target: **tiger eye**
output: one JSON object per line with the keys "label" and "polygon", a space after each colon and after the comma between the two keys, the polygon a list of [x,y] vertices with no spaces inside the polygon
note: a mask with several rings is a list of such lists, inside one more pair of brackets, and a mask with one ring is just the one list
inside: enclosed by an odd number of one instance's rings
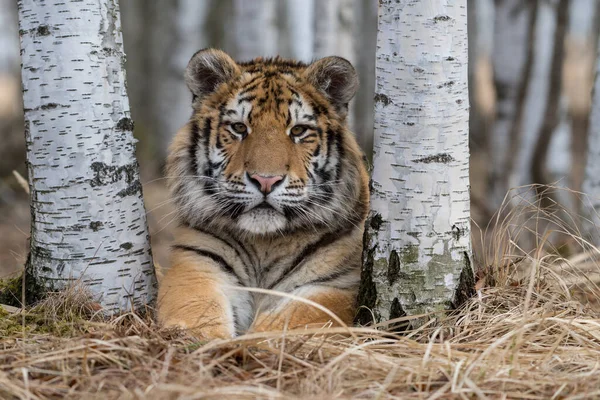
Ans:
{"label": "tiger eye", "polygon": [[238,122],[231,125],[231,126],[235,133],[242,134],[242,135],[247,133],[247,128],[245,124],[241,123]]}
{"label": "tiger eye", "polygon": [[304,126],[300,125],[296,125],[290,131],[292,135],[297,136],[302,134],[308,129]]}

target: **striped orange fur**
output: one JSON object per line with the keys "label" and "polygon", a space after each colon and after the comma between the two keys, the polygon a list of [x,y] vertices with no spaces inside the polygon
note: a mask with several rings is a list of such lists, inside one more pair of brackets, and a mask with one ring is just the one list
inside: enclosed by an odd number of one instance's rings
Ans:
{"label": "striped orange fur", "polygon": [[347,324],[352,322],[360,274],[363,226],[368,211],[369,193],[364,157],[346,123],[347,106],[358,86],[356,72],[345,59],[329,57],[308,64],[277,58],[238,63],[220,50],[206,49],[193,55],[186,71],[186,81],[193,95],[193,114],[186,126],[178,132],[170,149],[167,165],[169,186],[179,214],[179,227],[175,235],[170,267],[161,282],[159,290],[158,317],[164,325],[182,327],[203,338],[228,338],[249,331],[260,331],[327,322],[332,317],[314,307],[289,298],[247,291],[243,288],[259,288],[287,293],[313,301],[327,308]]}

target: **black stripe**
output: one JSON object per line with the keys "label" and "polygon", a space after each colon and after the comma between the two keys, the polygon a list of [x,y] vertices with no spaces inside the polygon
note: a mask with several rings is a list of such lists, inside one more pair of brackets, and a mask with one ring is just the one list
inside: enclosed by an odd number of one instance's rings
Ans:
{"label": "black stripe", "polygon": [[[343,259],[339,265],[337,266],[338,270],[327,275],[324,275],[302,284],[297,286],[292,289],[293,291],[299,287],[314,284],[327,284],[354,271],[355,269],[360,268],[358,265],[352,265],[347,259]],[[346,289],[349,287],[344,287],[337,285],[332,286],[339,289]]]}
{"label": "black stripe", "polygon": [[[205,154],[206,160],[209,160],[209,155],[210,135],[211,131],[212,119],[210,118],[206,118],[204,122],[203,132],[203,136],[205,149]],[[208,176],[212,176],[210,170],[206,171],[204,171],[204,174]]]}
{"label": "black stripe", "polygon": [[344,157],[343,137],[341,132],[336,132],[336,143],[337,155],[336,176],[336,180],[340,181],[340,178],[342,170],[342,161]]}
{"label": "black stripe", "polygon": [[233,268],[220,256],[210,251],[205,250],[190,246],[182,245],[173,245],[172,248],[184,251],[188,251],[193,252],[201,256],[206,257],[218,264],[221,269],[230,274],[236,277],[239,283],[241,280],[239,276],[235,272]]}
{"label": "black stripe", "polygon": [[200,141],[200,134],[198,125],[195,120],[190,120],[190,145],[189,149],[190,165],[191,175],[194,176],[198,175],[198,168],[196,152]]}
{"label": "black stripe", "polygon": [[347,236],[353,231],[354,227],[353,227],[340,232],[332,232],[325,234],[318,240],[306,246],[302,251],[282,273],[275,281],[268,286],[268,289],[272,289],[281,283],[290,274],[301,267],[304,263],[307,260],[322,248],[326,247]]}
{"label": "black stripe", "polygon": [[250,102],[257,98],[256,97],[255,95],[250,95],[238,99],[238,104],[241,104],[243,102]]}
{"label": "black stripe", "polygon": [[250,278],[250,265],[256,275],[256,270],[254,267],[255,264],[252,257],[247,249],[238,241],[234,237],[229,240],[211,232],[208,232],[200,228],[187,224],[186,225],[187,227],[194,230],[211,237],[215,238],[223,243],[233,249],[244,267],[246,273]]}

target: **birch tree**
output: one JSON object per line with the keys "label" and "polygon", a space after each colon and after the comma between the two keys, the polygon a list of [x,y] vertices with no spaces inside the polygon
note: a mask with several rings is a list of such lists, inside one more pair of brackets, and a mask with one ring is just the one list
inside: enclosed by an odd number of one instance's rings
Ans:
{"label": "birch tree", "polygon": [[473,273],[470,263],[471,255],[469,197],[468,130],[467,9],[466,0],[381,0],[379,8],[376,67],[375,126],[371,206],[371,215],[366,227],[362,282],[359,301],[370,310],[362,309],[358,318],[361,323],[369,322],[372,314],[377,321],[441,310],[461,302],[472,293]]}
{"label": "birch tree", "polygon": [[233,4],[234,8],[233,12],[234,16],[232,24],[232,28],[236,51],[235,52],[235,58],[241,61],[248,60],[261,56],[273,56],[277,55],[277,34],[276,7],[277,5],[276,0],[234,0]]}
{"label": "birch tree", "polygon": [[43,290],[58,290],[79,279],[94,294],[107,313],[143,306],[153,299],[155,291],[153,266],[137,162],[124,73],[125,56],[123,52],[118,0],[62,1],[18,0],[21,41],[22,73],[28,170],[32,211],[31,244],[27,267],[27,285]]}

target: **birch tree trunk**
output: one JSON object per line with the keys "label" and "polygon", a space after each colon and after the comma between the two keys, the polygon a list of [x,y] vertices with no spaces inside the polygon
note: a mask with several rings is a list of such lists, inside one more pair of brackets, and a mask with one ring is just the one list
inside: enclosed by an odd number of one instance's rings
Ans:
{"label": "birch tree trunk", "polygon": [[358,300],[372,311],[362,310],[358,318],[361,323],[368,322],[373,314],[376,321],[389,320],[397,317],[439,311],[464,301],[473,292],[473,275],[471,257],[469,196],[467,22],[467,0],[380,0],[377,39],[374,154],[371,205],[372,212],[366,228],[362,285]]}
{"label": "birch tree trunk", "polygon": [[18,0],[21,39],[22,73],[28,170],[32,211],[31,246],[27,267],[27,285],[44,290],[58,290],[79,279],[94,294],[108,314],[145,305],[155,297],[155,280],[137,161],[125,81],[121,26],[117,0],[60,1]]}
{"label": "birch tree trunk", "polygon": [[236,46],[235,58],[241,61],[252,59],[259,56],[273,56],[277,55],[277,41],[276,0],[234,0],[233,4],[234,8],[234,17],[232,27],[234,34],[234,41]]}

